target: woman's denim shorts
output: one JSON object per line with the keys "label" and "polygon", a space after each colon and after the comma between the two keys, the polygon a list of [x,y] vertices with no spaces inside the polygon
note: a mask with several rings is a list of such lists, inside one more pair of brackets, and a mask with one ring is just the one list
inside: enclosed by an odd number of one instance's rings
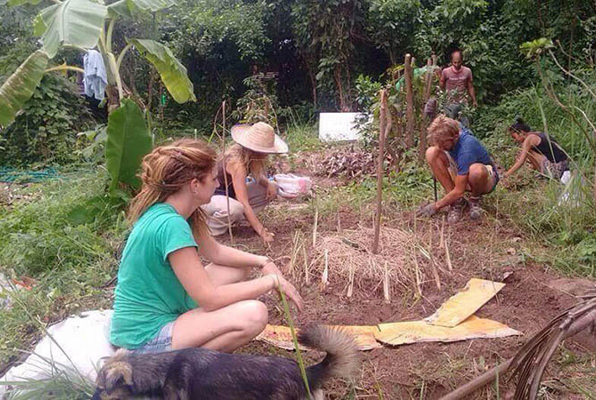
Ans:
{"label": "woman's denim shorts", "polygon": [[172,350],[172,338],[173,326],[175,321],[172,321],[163,326],[154,338],[140,347],[134,350],[134,352],[139,353],[155,353],[168,351]]}

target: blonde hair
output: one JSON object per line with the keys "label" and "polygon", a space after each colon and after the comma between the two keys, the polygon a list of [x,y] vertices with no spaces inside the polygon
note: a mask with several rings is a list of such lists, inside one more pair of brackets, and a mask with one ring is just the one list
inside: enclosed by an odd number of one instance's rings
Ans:
{"label": "blonde hair", "polygon": [[[141,191],[132,199],[128,212],[128,218],[131,223],[135,223],[145,211],[155,203],[162,202],[170,195],[176,192],[194,178],[201,180],[213,171],[216,163],[216,152],[203,141],[190,139],[181,139],[169,145],[159,146],[143,158],[141,168],[141,176],[142,186]],[[207,231],[206,218],[200,207],[196,209],[190,217],[190,224],[194,235],[196,236]]]}
{"label": "blonde hair", "polygon": [[436,145],[444,140],[453,138],[459,135],[459,124],[457,121],[442,114],[439,114],[434,120],[427,129],[431,143]]}
{"label": "blonde hair", "polygon": [[259,153],[253,151],[238,144],[235,144],[227,150],[225,155],[226,163],[239,164],[244,167],[248,174],[252,175],[256,179],[265,175],[267,154]]}

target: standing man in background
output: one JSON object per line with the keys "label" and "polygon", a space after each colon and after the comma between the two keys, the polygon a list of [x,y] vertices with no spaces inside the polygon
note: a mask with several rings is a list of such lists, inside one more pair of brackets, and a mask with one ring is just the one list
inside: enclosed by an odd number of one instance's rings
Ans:
{"label": "standing man in background", "polygon": [[[471,69],[463,65],[463,56],[461,50],[456,50],[451,53],[451,65],[442,70],[439,83],[442,90],[447,91],[447,103],[445,107],[446,114],[451,118],[458,119],[462,106],[468,104],[470,98],[474,107],[478,107],[473,82],[473,77]],[[467,120],[460,121],[467,126],[470,126]]]}

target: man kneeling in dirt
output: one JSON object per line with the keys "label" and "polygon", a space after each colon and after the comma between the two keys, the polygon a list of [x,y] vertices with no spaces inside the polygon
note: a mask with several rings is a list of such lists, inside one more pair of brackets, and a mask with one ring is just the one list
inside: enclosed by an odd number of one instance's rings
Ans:
{"label": "man kneeling in dirt", "polygon": [[428,128],[433,146],[427,149],[426,158],[434,176],[441,184],[447,193],[444,197],[436,202],[422,206],[416,213],[420,216],[431,216],[443,207],[450,206],[448,217],[448,223],[455,223],[461,218],[464,208],[468,204],[464,196],[465,191],[471,192],[469,206],[471,219],[479,219],[482,213],[479,203],[480,197],[493,191],[499,179],[496,168],[490,157],[489,153],[467,128],[453,119],[440,114]]}

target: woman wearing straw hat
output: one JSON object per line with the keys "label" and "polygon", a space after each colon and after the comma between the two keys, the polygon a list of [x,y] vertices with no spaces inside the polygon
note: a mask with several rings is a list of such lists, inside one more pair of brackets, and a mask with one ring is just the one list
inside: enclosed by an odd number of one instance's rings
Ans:
{"label": "woman wearing straw hat", "polygon": [[[213,236],[217,236],[226,232],[229,222],[233,224],[245,218],[253,228],[266,243],[273,242],[274,234],[268,231],[255,215],[277,196],[277,185],[266,178],[265,171],[266,160],[269,154],[279,154],[288,152],[288,146],[274,131],[268,123],[259,122],[252,125],[237,125],[233,127],[231,132],[233,140],[237,143],[227,151],[218,165],[218,178],[220,185],[209,203],[202,207],[208,218],[208,225]],[[226,198],[226,182],[229,199],[229,214],[228,211],[228,202]],[[247,183],[249,176],[255,180]]]}

